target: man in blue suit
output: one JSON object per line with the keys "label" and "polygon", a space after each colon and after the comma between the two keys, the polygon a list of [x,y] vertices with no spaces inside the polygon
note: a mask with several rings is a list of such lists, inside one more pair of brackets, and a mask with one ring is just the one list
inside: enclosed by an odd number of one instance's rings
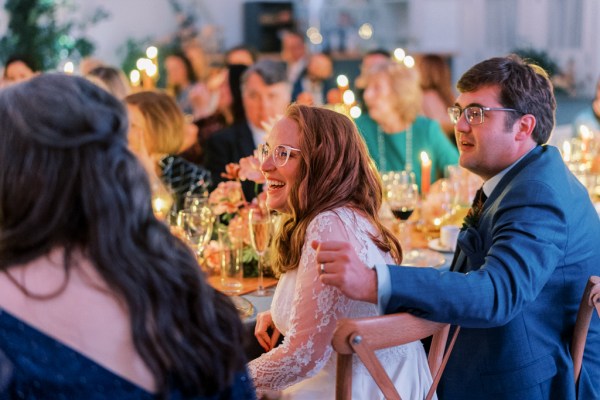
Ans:
{"label": "man in blue suit", "polygon": [[[460,153],[460,165],[483,177],[485,198],[473,210],[460,234],[457,253],[450,272],[441,272],[435,269],[378,265],[373,269],[367,268],[347,244],[342,242],[315,243],[322,283],[338,286],[348,297],[378,303],[384,313],[407,311],[428,319],[462,326],[438,390],[439,397],[444,400],[485,399],[574,399],[576,391],[569,348],[579,303],[589,275],[600,275],[600,222],[586,190],[566,167],[557,149],[546,145],[554,124],[555,101],[550,81],[544,71],[515,57],[488,59],[474,66],[462,76],[458,83],[460,94],[454,106],[449,108]],[[590,328],[578,390],[580,399],[600,399],[600,323],[596,317]]]}

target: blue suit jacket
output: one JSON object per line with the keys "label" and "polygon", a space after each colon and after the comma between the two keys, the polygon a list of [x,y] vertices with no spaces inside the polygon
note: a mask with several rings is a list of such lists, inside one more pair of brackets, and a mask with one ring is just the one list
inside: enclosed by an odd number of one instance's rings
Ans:
{"label": "blue suit jacket", "polygon": [[[600,273],[600,221],[585,189],[567,169],[555,147],[539,145],[515,165],[503,178],[485,203],[477,226],[466,229],[459,236],[459,253],[454,268],[457,272],[442,272],[438,270],[389,266],[393,292],[385,312],[408,311],[428,319],[462,325],[461,331],[439,387],[438,394],[442,400],[487,399],[575,399],[575,389],[569,346],[579,304],[588,276]],[[581,399],[596,399],[600,397],[600,323],[596,317],[589,332],[579,390]]]}

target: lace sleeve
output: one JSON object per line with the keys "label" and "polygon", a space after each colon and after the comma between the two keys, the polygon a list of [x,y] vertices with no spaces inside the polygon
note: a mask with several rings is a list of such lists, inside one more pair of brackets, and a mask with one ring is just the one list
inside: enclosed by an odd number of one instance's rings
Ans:
{"label": "lace sleeve", "polygon": [[249,370],[257,390],[282,390],[304,379],[315,375],[329,359],[333,351],[331,343],[337,319],[347,316],[350,300],[336,288],[322,284],[319,280],[315,260],[315,252],[309,244],[314,240],[347,240],[357,244],[355,234],[348,230],[335,212],[326,212],[318,216],[309,224],[300,262],[291,310],[289,330],[282,344],[249,363]]}

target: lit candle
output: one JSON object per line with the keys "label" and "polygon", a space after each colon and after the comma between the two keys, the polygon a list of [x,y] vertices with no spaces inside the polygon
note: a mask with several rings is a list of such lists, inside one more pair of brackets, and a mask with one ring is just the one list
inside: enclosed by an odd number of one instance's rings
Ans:
{"label": "lit candle", "polygon": [[135,87],[138,87],[140,84],[141,77],[140,72],[136,69],[135,69],[131,71],[129,76],[131,84]]}
{"label": "lit candle", "polygon": [[68,61],[64,64],[64,68],[63,69],[66,74],[70,74],[69,75],[74,73],[74,66],[73,62],[69,61]]}
{"label": "lit candle", "polygon": [[338,88],[342,93],[349,88],[349,81],[346,75],[339,75],[336,79],[336,81]]}
{"label": "lit candle", "polygon": [[421,193],[426,196],[430,188],[431,172],[431,161],[425,151],[420,153],[421,163]]}

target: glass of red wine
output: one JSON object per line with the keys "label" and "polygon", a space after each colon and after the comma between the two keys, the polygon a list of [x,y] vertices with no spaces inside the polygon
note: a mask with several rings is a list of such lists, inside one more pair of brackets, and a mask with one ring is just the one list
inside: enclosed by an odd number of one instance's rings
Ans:
{"label": "glass of red wine", "polygon": [[414,175],[406,171],[400,171],[395,174],[388,184],[387,191],[387,201],[394,216],[398,222],[398,230],[401,243],[406,251],[410,248],[410,230],[407,221],[412,214],[418,203],[419,197],[418,187],[415,182]]}

